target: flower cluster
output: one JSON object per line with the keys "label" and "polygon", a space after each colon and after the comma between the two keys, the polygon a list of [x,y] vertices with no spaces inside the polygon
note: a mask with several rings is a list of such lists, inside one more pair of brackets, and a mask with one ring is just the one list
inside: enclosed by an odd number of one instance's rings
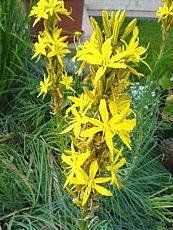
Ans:
{"label": "flower cluster", "polygon": [[67,37],[62,35],[62,28],[58,28],[58,23],[61,19],[60,16],[63,15],[70,17],[71,12],[69,12],[65,9],[63,0],[39,0],[36,6],[33,7],[29,15],[36,18],[33,24],[34,27],[41,19],[44,26],[44,31],[40,31],[38,37],[38,41],[34,45],[34,54],[32,58],[36,58],[40,59],[40,57],[44,57],[46,61],[47,65],[46,72],[47,72],[44,77],[44,81],[40,81],[40,92],[38,96],[44,95],[43,97],[49,92],[52,98],[51,102],[51,106],[54,112],[60,112],[63,104],[64,98],[64,86],[68,90],[74,91],[72,87],[73,79],[71,76],[68,76],[65,70],[65,64],[63,60],[64,56],[70,52],[68,45],[66,41]]}
{"label": "flower cluster", "polygon": [[55,16],[56,17],[56,21],[61,21],[60,15],[63,15],[70,16],[71,12],[68,12],[66,8],[64,6],[64,1],[62,0],[39,0],[39,1],[36,6],[33,7],[30,13],[30,17],[31,16],[37,17],[36,18],[33,25],[34,26],[42,19],[47,20],[51,19],[50,18]]}
{"label": "flower cluster", "polygon": [[123,186],[119,181],[121,177],[119,172],[122,172],[121,167],[125,164],[126,160],[123,154],[122,142],[131,151],[131,141],[130,136],[136,125],[136,117],[131,105],[131,100],[125,88],[129,85],[129,77],[131,73],[139,77],[144,76],[135,69],[135,65],[142,62],[148,66],[144,60],[147,49],[139,45],[138,29],[136,25],[137,19],[132,20],[124,30],[122,26],[125,18],[125,11],[112,12],[110,18],[104,10],[102,14],[103,28],[102,32],[94,18],[90,18],[93,30],[90,40],[79,46],[76,54],[74,58],[82,62],[77,74],[81,74],[84,68],[88,65],[90,69],[89,75],[84,80],[90,84],[90,88],[83,88],[83,93],[79,96],[69,96],[68,98],[72,103],[70,107],[66,110],[66,115],[69,119],[68,127],[60,134],[63,134],[72,131],[71,142],[71,149],[65,151],[62,156],[63,165],[66,178],[64,186],[74,198],[74,203],[86,209],[98,202],[98,194],[106,196],[112,196],[111,191],[106,188],[106,184],[114,185],[119,189]]}
{"label": "flower cluster", "polygon": [[159,18],[159,21],[163,22],[162,23],[163,31],[166,35],[166,33],[169,29],[172,25],[173,27],[173,1],[171,0],[163,0],[163,6],[159,7],[158,12],[157,10],[156,14]]}

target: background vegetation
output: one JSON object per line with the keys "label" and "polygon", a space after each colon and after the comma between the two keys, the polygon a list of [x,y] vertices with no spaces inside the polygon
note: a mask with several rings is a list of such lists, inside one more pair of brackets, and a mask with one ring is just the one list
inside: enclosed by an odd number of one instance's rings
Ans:
{"label": "background vegetation", "polygon": [[[57,131],[57,122],[55,117],[50,114],[49,100],[47,96],[44,101],[37,98],[39,81],[44,71],[44,62],[35,63],[31,61],[31,43],[29,37],[29,25],[27,16],[20,1],[5,1],[1,0],[0,23],[1,56],[0,99],[0,214],[0,229],[78,229],[78,221],[81,217],[78,208],[74,206],[70,197],[63,188],[64,178],[62,174],[60,162],[61,150],[60,137]],[[101,208],[93,218],[90,225],[90,229],[119,229],[125,230],[134,229],[139,230],[146,229],[157,230],[171,229],[173,217],[173,177],[162,164],[165,153],[160,144],[161,139],[160,132],[163,128],[160,119],[159,110],[161,99],[159,91],[152,86],[147,86],[150,72],[141,66],[142,71],[146,76],[136,87],[132,87],[129,91],[134,100],[133,106],[138,118],[138,124],[133,139],[133,147],[131,152],[126,149],[127,171],[123,172],[124,176],[123,187],[120,191],[114,190],[114,197],[102,199]],[[150,43],[147,61],[153,68],[158,55],[161,39],[161,29],[155,20],[139,20],[138,24],[140,31],[141,44],[146,46]],[[169,34],[165,55],[161,61],[161,67],[154,74],[159,78],[164,70],[173,72],[172,58],[173,54],[173,33]],[[76,89],[80,94],[80,87],[83,79],[77,79]],[[68,146],[68,137],[65,142]]]}

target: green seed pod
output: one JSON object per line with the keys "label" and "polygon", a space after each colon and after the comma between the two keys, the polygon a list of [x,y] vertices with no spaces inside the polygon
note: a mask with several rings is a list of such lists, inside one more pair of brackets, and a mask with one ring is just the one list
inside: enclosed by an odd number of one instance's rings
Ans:
{"label": "green seed pod", "polygon": [[98,84],[98,98],[101,99],[104,91],[103,87],[103,83],[100,79],[99,81]]}
{"label": "green seed pod", "polygon": [[114,47],[117,43],[119,32],[120,26],[119,25],[119,21],[116,21],[114,24],[113,31],[112,44]]}
{"label": "green seed pod", "polygon": [[125,19],[126,13],[125,9],[124,11],[122,11],[120,15],[118,21],[119,19],[119,27],[120,29]]}
{"label": "green seed pod", "polygon": [[104,31],[107,38],[111,37],[111,31],[109,23],[109,19],[108,12],[107,11],[103,11],[102,14],[102,18]]}
{"label": "green seed pod", "polygon": [[118,10],[115,15],[115,20],[116,22],[119,18],[121,13],[120,10]]}
{"label": "green seed pod", "polygon": [[92,17],[90,18],[91,24],[94,30],[98,40],[98,45],[100,52],[103,44],[103,38],[102,33],[99,26],[98,25],[98,24],[94,18]]}
{"label": "green seed pod", "polygon": [[115,21],[115,12],[111,12],[111,14],[109,22],[111,26],[112,30],[113,30],[114,25]]}
{"label": "green seed pod", "polygon": [[122,34],[121,39],[124,39],[125,38],[132,32],[136,25],[137,21],[136,17],[135,19],[134,19],[129,23],[125,29],[124,33]]}
{"label": "green seed pod", "polygon": [[93,95],[89,90],[88,88],[84,87],[83,86],[83,90],[88,97],[92,100],[94,100],[94,96]]}
{"label": "green seed pod", "polygon": [[90,72],[93,77],[95,76],[96,72],[93,66],[92,65],[88,68],[90,68]]}

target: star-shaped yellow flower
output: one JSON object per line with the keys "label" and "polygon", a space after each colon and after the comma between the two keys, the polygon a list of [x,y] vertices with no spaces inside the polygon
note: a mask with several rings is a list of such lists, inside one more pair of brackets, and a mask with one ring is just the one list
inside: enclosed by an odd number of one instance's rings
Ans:
{"label": "star-shaped yellow flower", "polygon": [[63,66],[64,66],[63,58],[65,54],[70,53],[70,51],[67,47],[67,42],[65,42],[66,38],[67,38],[66,36],[60,37],[62,30],[63,29],[54,29],[52,33],[52,37],[51,38],[48,42],[48,48],[49,48],[48,50],[47,57],[51,58],[52,57],[57,56],[58,60],[62,67]]}
{"label": "star-shaped yellow flower", "polygon": [[86,124],[88,122],[88,118],[86,117],[84,113],[80,112],[77,111],[76,108],[72,108],[71,111],[74,117],[72,121],[70,123],[69,127],[68,127],[63,131],[59,134],[64,134],[72,130],[73,130],[74,134],[76,138],[79,138],[79,135],[81,131],[82,125],[82,124]]}
{"label": "star-shaped yellow flower", "polygon": [[51,86],[51,83],[49,75],[46,79],[45,74],[44,76],[44,81],[41,81],[40,84],[40,92],[38,96],[38,97],[42,95],[43,93],[43,98],[44,98],[48,91],[50,86]]}
{"label": "star-shaped yellow flower", "polygon": [[[132,54],[127,57],[126,63],[130,62],[137,63],[142,62],[151,70],[149,66],[143,59],[145,59],[145,55],[143,58],[142,56],[147,52],[147,48],[142,47],[144,46],[139,46],[139,39],[138,34],[139,36],[139,30],[137,26],[133,29],[133,35],[128,45],[124,40],[123,42],[125,45],[125,50],[130,53]],[[144,75],[140,73],[135,70],[135,69],[128,65],[128,68],[131,72],[140,77]]]}
{"label": "star-shaped yellow flower", "polygon": [[[68,174],[66,181],[64,185],[64,188],[70,183],[72,178],[74,178],[75,175],[77,177],[75,178],[81,182],[83,182],[85,181],[84,177],[88,176],[87,175],[83,169],[81,167],[90,155],[92,153],[88,150],[87,149],[85,153],[78,154],[80,153],[75,152],[75,149],[72,141],[70,155],[68,155],[62,154],[62,161],[69,165],[68,170],[69,170],[67,174]],[[68,152],[69,154],[69,151]]]}
{"label": "star-shaped yellow flower", "polygon": [[85,177],[85,181],[80,181],[74,178],[72,179],[72,183],[78,185],[84,185],[82,189],[84,190],[82,204],[83,208],[84,207],[87,201],[90,196],[91,192],[95,190],[100,194],[106,196],[112,196],[112,193],[107,189],[102,186],[101,186],[97,184],[102,184],[106,182],[110,181],[111,178],[105,178],[101,177],[95,178],[96,175],[98,170],[98,165],[97,160],[95,160],[91,163],[89,171],[89,177],[87,174]]}
{"label": "star-shaped yellow flower", "polygon": [[69,17],[70,17],[71,12],[68,12],[66,8],[64,6],[64,1],[62,0],[39,0],[39,1],[35,7],[34,5],[31,11],[29,16],[33,16],[37,18],[36,19],[33,24],[34,27],[41,19],[46,19],[46,20],[53,16],[55,14],[58,21],[61,21],[61,19],[59,15],[65,15]]}
{"label": "star-shaped yellow flower", "polygon": [[128,148],[131,149],[130,144],[130,138],[129,134],[134,128],[136,124],[136,119],[127,119],[125,118],[129,115],[130,107],[130,103],[128,103],[128,104],[124,110],[120,113],[115,114],[112,118],[109,118],[109,115],[107,107],[106,101],[105,99],[101,99],[99,107],[99,111],[102,121],[99,120],[94,118],[88,118],[88,122],[96,126],[82,131],[80,134],[81,137],[90,137],[95,135],[95,134],[99,132],[103,132],[103,135],[105,139],[107,145],[112,155],[114,151],[113,142],[113,138],[117,133],[121,139]]}
{"label": "star-shaped yellow flower", "polygon": [[112,42],[112,38],[113,37],[109,38],[103,43],[101,51],[92,43],[87,41],[87,42],[86,46],[84,45],[83,49],[77,52],[76,56],[74,57],[77,58],[79,60],[81,60],[89,64],[98,65],[98,69],[96,73],[96,75],[94,79],[94,84],[95,86],[105,73],[108,67],[109,68],[119,69],[123,68],[123,69],[127,67],[127,66],[124,61],[124,59],[128,54],[129,56],[129,52],[125,51],[118,54],[113,54],[113,51],[111,43]]}
{"label": "star-shaped yellow flower", "polygon": [[40,18],[44,19],[48,19],[48,15],[46,9],[46,8],[48,5],[48,4],[47,0],[40,0],[35,7],[34,5],[31,11],[29,16],[33,16],[37,18],[36,19],[34,22],[33,27],[42,19]]}
{"label": "star-shaped yellow flower", "polygon": [[94,91],[95,92],[94,90],[91,91],[87,89],[83,88],[84,92],[84,93],[81,94],[79,98],[77,97],[72,96],[68,96],[68,99],[74,103],[66,110],[66,116],[68,116],[69,112],[73,109],[71,108],[75,108],[79,107],[79,111],[82,112],[86,113],[91,107],[95,100],[94,93],[95,95]]}
{"label": "star-shaped yellow flower", "polygon": [[74,92],[76,91],[72,88],[71,84],[72,86],[73,81],[73,77],[71,76],[67,76],[67,72],[64,73],[66,74],[62,74],[62,81],[61,79],[60,83],[65,86],[67,90],[70,90]]}
{"label": "star-shaped yellow flower", "polygon": [[46,52],[48,38],[46,33],[44,32],[38,35],[38,43],[37,41],[34,45],[34,52],[35,52],[33,56],[32,55],[32,59],[38,56],[38,60],[40,59],[41,55],[46,56],[47,54],[47,50]]}
{"label": "star-shaped yellow flower", "polygon": [[119,190],[121,187],[121,186],[118,181],[116,175],[117,172],[119,168],[120,168],[126,163],[126,159],[124,157],[118,162],[117,162],[119,158],[122,154],[123,147],[122,149],[121,147],[121,150],[116,153],[116,156],[114,160],[112,160],[112,164],[111,166],[107,166],[106,169],[111,172],[112,179],[111,180],[110,184],[115,184]]}
{"label": "star-shaped yellow flower", "polygon": [[162,7],[159,7],[159,8],[156,13],[156,14],[159,18],[159,20],[162,20],[168,18],[169,16],[173,16],[173,2],[171,3],[172,2],[167,0],[165,1],[164,2],[164,3]]}

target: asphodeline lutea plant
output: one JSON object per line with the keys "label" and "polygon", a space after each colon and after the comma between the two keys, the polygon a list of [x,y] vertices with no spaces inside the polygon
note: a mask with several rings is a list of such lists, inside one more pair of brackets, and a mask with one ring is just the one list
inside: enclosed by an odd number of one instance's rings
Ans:
{"label": "asphodeline lutea plant", "polygon": [[46,72],[44,76],[44,80],[40,82],[40,93],[37,95],[39,96],[43,95],[43,99],[48,92],[51,96],[51,106],[55,114],[56,113],[60,113],[64,102],[64,86],[68,90],[74,91],[72,87],[73,80],[72,76],[68,76],[65,70],[65,64],[63,59],[66,54],[70,53],[66,39],[66,36],[62,36],[62,28],[58,28],[58,22],[61,21],[61,15],[66,15],[64,16],[70,17],[71,12],[70,12],[65,8],[63,0],[39,0],[36,6],[33,6],[32,11],[31,9],[30,16],[36,17],[34,22],[32,26],[36,26],[37,23],[41,21],[44,26],[44,30],[40,32],[38,36],[38,41],[34,45],[34,54],[32,58],[37,58],[38,61],[42,57],[44,57],[47,64],[46,68]]}
{"label": "asphodeline lutea plant", "polygon": [[156,14],[159,18],[159,21],[161,21],[163,29],[163,36],[166,36],[166,34],[170,28],[171,27],[173,26],[173,0],[163,0],[163,6],[159,7],[159,8],[156,13]]}
{"label": "asphodeline lutea plant", "polygon": [[129,84],[129,77],[131,73],[140,77],[144,76],[136,70],[136,66],[141,62],[149,67],[147,63],[144,61],[147,49],[139,45],[139,31],[136,25],[137,21],[135,18],[123,29],[122,25],[125,19],[125,11],[112,12],[110,18],[105,10],[102,14],[103,29],[102,31],[94,18],[90,18],[93,30],[90,40],[78,46],[76,55],[73,59],[81,62],[81,66],[77,72],[80,76],[84,68],[89,67],[89,75],[83,80],[91,86],[83,88],[83,93],[79,96],[70,96],[67,98],[71,101],[71,105],[66,112],[67,119],[69,119],[68,126],[61,134],[71,132],[71,149],[69,149],[62,155],[62,159],[66,180],[64,186],[74,198],[74,203],[82,208],[83,217],[85,217],[95,210],[99,203],[99,199],[100,195],[107,196],[112,196],[109,185],[115,185],[119,190],[123,185],[123,176],[126,172],[125,168],[122,169],[126,162],[123,152],[124,146],[131,150],[131,134],[136,125],[136,116],[131,106],[131,100],[126,90]]}

